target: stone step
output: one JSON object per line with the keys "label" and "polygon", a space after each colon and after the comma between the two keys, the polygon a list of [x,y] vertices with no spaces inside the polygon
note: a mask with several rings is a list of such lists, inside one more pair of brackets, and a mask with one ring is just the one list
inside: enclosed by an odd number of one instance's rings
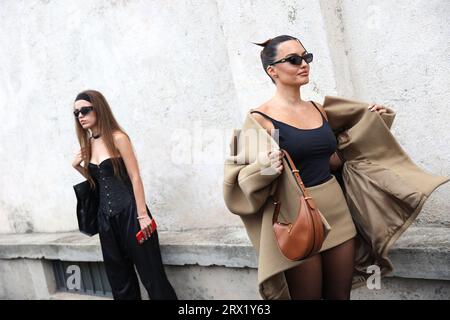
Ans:
{"label": "stone step", "polygon": [[[159,236],[164,265],[166,265],[168,274],[180,298],[211,299],[259,299],[256,286],[257,258],[243,227],[231,227],[230,228],[171,231],[159,231]],[[352,291],[352,298],[364,297],[391,296],[402,297],[402,286],[410,287],[427,280],[430,281],[418,288],[427,286],[427,296],[433,296],[431,292],[435,288],[437,298],[449,296],[450,288],[450,229],[441,227],[410,227],[395,244],[390,252],[390,257],[394,265],[394,271],[385,282],[390,291],[383,294],[364,288],[359,288]],[[56,260],[80,262],[84,261],[101,262],[102,256],[98,236],[89,237],[75,231],[60,233],[0,234],[0,266],[14,259],[35,260],[41,261]],[[15,286],[3,276],[3,286]],[[56,297],[65,297],[65,293],[57,293]],[[231,286],[225,291],[227,285]]]}

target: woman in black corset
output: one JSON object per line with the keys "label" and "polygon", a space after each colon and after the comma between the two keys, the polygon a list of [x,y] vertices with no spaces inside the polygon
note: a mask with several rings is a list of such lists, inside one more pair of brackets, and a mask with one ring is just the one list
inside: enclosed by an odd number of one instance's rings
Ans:
{"label": "woman in black corset", "polygon": [[[342,161],[336,152],[337,143],[336,138],[328,124],[326,112],[320,104],[302,99],[300,88],[309,82],[310,64],[313,59],[312,53],[308,52],[297,38],[291,36],[283,35],[258,44],[264,48],[261,52],[261,59],[264,70],[276,86],[276,92],[273,98],[251,111],[252,115],[274,138],[278,138],[280,148],[285,149],[292,157],[306,187],[315,187],[327,184],[339,184],[330,170],[336,170],[342,165]],[[356,230],[342,192],[338,192],[329,197],[338,197],[336,209],[327,209],[322,212],[332,228],[319,253],[307,259],[301,264],[284,272],[292,299],[349,299],[350,294],[353,270]],[[269,155],[272,160],[272,167],[281,173],[282,168],[282,151],[273,151]],[[382,105],[372,105],[370,111],[387,112]]]}
{"label": "woman in black corset", "polygon": [[[167,277],[162,263],[157,230],[150,235],[150,228],[152,216],[146,204],[144,191],[136,157],[133,150],[131,142],[128,136],[116,121],[106,100],[100,92],[92,90],[87,90],[77,95],[74,104],[74,110],[76,130],[81,149],[77,154],[73,162],[73,167],[81,173],[99,192],[99,206],[98,215],[99,235],[105,267],[112,290],[114,299],[127,299],[140,300],[141,296],[138,279],[135,272],[134,265],[151,300],[162,299],[177,299],[176,294]],[[144,231],[146,241],[140,246],[135,235],[140,230]]]}

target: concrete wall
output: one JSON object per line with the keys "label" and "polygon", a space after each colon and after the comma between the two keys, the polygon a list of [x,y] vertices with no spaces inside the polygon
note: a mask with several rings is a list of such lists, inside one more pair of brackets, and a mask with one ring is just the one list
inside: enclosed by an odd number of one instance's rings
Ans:
{"label": "concrete wall", "polygon": [[[257,270],[248,268],[229,268],[217,266],[204,267],[198,266],[166,266],[168,277],[176,292],[179,299],[198,300],[260,300],[261,298],[255,285],[257,281]],[[50,262],[43,260],[0,260],[0,280],[7,282],[10,286],[0,286],[0,299],[27,300],[53,299],[62,300],[77,300],[112,299],[112,298],[56,291],[54,287],[55,281],[52,277]],[[450,296],[450,281],[423,280],[391,277],[385,277],[380,289],[370,289],[363,287],[351,291],[351,300],[430,300],[448,300]],[[150,299],[141,283],[141,295],[144,300]],[[1,279],[8,274],[8,279]]]}
{"label": "concrete wall", "polygon": [[[241,225],[240,219],[228,213],[222,199],[222,164],[229,141],[229,130],[240,125],[246,110],[259,105],[273,94],[274,87],[261,68],[258,47],[252,44],[280,34],[291,34],[299,37],[308,50],[315,54],[310,83],[302,89],[302,98],[321,101],[325,95],[341,95],[389,105],[397,111],[397,117],[392,130],[410,155],[418,164],[437,174],[450,175],[449,118],[447,111],[450,63],[448,56],[450,33],[447,21],[450,11],[450,2],[446,1],[351,1],[240,1],[233,0],[161,1],[20,1],[6,0],[0,2],[0,109],[2,120],[0,128],[0,233],[50,232],[76,230],[75,197],[72,186],[83,179],[70,165],[74,154],[78,149],[71,110],[73,99],[78,91],[88,88],[99,89],[107,97],[118,120],[132,138],[141,168],[147,202],[163,229],[186,229]],[[418,219],[419,224],[450,226],[449,203],[450,187],[447,183],[434,194]]]}

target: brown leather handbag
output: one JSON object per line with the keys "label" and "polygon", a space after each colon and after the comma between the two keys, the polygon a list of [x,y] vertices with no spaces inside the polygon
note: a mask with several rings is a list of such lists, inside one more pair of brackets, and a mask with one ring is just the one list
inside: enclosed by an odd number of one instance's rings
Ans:
{"label": "brown leather handbag", "polygon": [[273,217],[273,228],[277,241],[278,246],[283,255],[290,260],[295,261],[305,259],[313,255],[319,251],[326,236],[326,231],[322,219],[321,214],[314,201],[305,188],[302,180],[296,167],[287,151],[283,149],[281,149],[295,178],[296,181],[301,189],[302,194],[299,200],[300,204],[297,216],[294,222],[279,222],[278,220],[282,204],[279,199],[279,189],[278,187],[273,197],[275,206]]}

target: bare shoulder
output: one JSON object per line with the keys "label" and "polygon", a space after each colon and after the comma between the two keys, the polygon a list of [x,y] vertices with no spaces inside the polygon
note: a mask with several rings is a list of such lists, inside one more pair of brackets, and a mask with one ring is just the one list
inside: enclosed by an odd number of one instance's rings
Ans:
{"label": "bare shoulder", "polygon": [[115,144],[116,143],[123,143],[130,142],[128,135],[121,131],[116,131],[112,133]]}
{"label": "bare shoulder", "polygon": [[129,159],[129,157],[132,152],[132,145],[130,140],[127,134],[121,131],[116,131],[112,133],[113,137],[114,146],[115,146],[117,152],[125,159]]}
{"label": "bare shoulder", "polygon": [[324,116],[328,121],[328,118],[325,110],[321,104],[315,101],[313,101],[315,105],[319,108],[320,111]]}
{"label": "bare shoulder", "polygon": [[[267,129],[273,129],[274,127],[271,121],[267,118],[261,114],[256,112],[252,112],[251,115],[261,126]],[[253,111],[257,111],[262,113],[267,114],[268,107],[267,103],[265,103],[258,107],[250,110]]]}

